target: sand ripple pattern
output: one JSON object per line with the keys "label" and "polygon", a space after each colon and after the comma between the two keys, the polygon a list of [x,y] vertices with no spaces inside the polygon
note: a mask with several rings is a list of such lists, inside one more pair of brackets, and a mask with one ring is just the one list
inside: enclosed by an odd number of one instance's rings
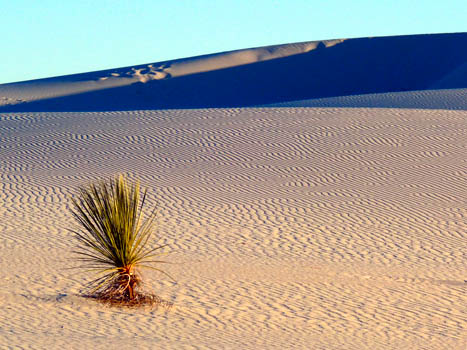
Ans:
{"label": "sand ripple pattern", "polygon": [[[9,348],[107,348],[114,346],[125,349],[466,349],[467,157],[467,112],[446,110],[303,108],[247,108],[87,113],[40,113],[0,114],[0,267],[3,272],[0,287],[0,345]],[[176,304],[172,312],[107,309],[77,297],[83,278],[66,268],[75,264],[68,260],[74,244],[69,228],[74,226],[68,208],[77,185],[122,172],[138,178],[151,189],[149,203],[160,206],[158,236],[174,250],[168,270],[178,279],[176,284],[149,272],[150,287]]]}
{"label": "sand ripple pattern", "polygon": [[378,93],[358,95],[341,96],[284,102],[271,105],[277,107],[336,107],[347,108],[351,107],[368,108],[403,108],[461,110],[467,110],[467,88],[454,88],[452,89],[443,89]]}

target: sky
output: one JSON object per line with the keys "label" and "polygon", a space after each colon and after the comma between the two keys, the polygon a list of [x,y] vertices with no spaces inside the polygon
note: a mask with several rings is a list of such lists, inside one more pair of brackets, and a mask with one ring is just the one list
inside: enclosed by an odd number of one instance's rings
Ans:
{"label": "sky", "polygon": [[115,68],[239,49],[297,42],[332,39],[413,34],[467,32],[467,0],[356,0],[350,1],[326,0],[116,0],[0,0],[0,84],[11,82]]}

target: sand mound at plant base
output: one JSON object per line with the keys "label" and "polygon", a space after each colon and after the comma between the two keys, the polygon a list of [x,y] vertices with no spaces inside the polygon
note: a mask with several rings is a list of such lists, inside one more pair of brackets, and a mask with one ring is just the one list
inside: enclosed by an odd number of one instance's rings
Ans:
{"label": "sand mound at plant base", "polygon": [[[466,349],[466,264],[467,190],[466,181],[467,111],[388,109],[253,108],[91,113],[44,113],[0,114],[0,202],[0,268],[3,276],[0,285],[0,348],[66,349],[198,349]],[[149,206],[160,204],[158,236],[175,251],[166,259],[179,263],[166,267],[178,281],[177,285],[152,271],[146,272],[147,289],[176,305],[170,310],[116,309],[79,296],[81,286],[93,277],[65,269],[76,264],[68,260],[75,244],[68,229],[73,225],[68,196],[89,180],[126,171],[150,188]]]}

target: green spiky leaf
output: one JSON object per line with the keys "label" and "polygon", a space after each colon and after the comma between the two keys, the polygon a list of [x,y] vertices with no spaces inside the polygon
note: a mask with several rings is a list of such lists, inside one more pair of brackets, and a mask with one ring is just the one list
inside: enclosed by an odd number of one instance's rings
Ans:
{"label": "green spiky leaf", "polygon": [[[99,181],[86,187],[79,188],[78,196],[72,199],[73,205],[72,214],[82,229],[73,231],[80,245],[77,251],[79,261],[87,268],[100,271],[103,275],[91,282],[95,290],[126,290],[131,284],[139,285],[140,279],[135,270],[139,267],[150,267],[169,276],[166,272],[148,264],[163,263],[165,261],[153,260],[156,256],[164,254],[156,252],[167,246],[163,245],[153,247],[149,246],[155,221],[156,212],[154,211],[144,220],[142,210],[146,200],[146,190],[141,194],[139,182],[131,183],[122,175],[108,181]],[[132,289],[129,295],[133,295]]]}

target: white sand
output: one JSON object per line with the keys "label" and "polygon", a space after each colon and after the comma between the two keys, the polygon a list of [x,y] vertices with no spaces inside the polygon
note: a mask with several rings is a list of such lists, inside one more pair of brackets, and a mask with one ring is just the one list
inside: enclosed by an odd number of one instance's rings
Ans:
{"label": "white sand", "polygon": [[[466,183],[467,111],[392,109],[296,108],[292,107],[84,113],[0,113],[0,203],[0,271],[0,348],[41,349],[367,349],[465,349],[467,321],[466,270],[467,187]],[[168,259],[179,264],[166,267],[179,283],[175,284],[152,272],[146,274],[149,287],[176,305],[170,312],[110,309],[78,296],[83,281],[93,277],[65,269],[76,264],[69,259],[75,243],[67,229],[73,225],[68,199],[77,186],[95,178],[122,172],[130,173],[151,188],[150,204],[160,203],[158,236],[174,250]]]}
{"label": "white sand", "polygon": [[[25,82],[0,85],[0,349],[369,349],[465,350],[467,346],[467,86],[466,73],[467,33],[311,42],[265,47]],[[176,278],[177,284],[151,271],[146,273],[147,287],[175,305],[171,311],[110,309],[80,296],[80,290],[94,275],[67,268],[78,265],[71,258],[75,243],[68,229],[76,227],[69,211],[70,199],[80,184],[125,172],[150,188],[149,206],[160,206],[157,236],[170,247],[168,272]],[[269,105],[262,108],[244,108],[253,105]]]}

